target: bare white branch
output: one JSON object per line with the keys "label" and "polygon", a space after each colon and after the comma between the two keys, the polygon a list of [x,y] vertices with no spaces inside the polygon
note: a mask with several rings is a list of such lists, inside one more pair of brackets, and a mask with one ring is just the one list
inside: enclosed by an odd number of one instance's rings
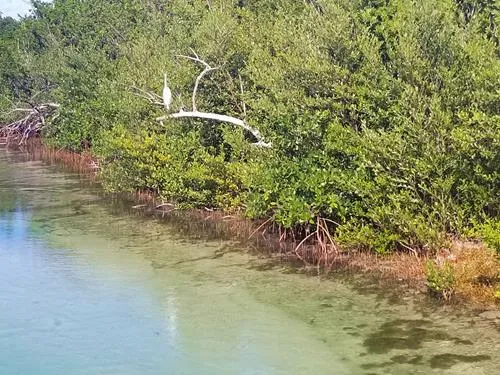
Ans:
{"label": "bare white branch", "polygon": [[266,142],[259,130],[252,127],[242,120],[235,117],[213,113],[202,112],[198,111],[193,111],[187,112],[181,111],[179,112],[159,117],[155,120],[160,121],[165,120],[169,118],[194,118],[214,120],[216,121],[228,123],[238,126],[244,129],[253,135],[257,141],[257,142],[253,144],[260,147],[269,148],[273,147],[271,143]]}
{"label": "bare white branch", "polygon": [[218,67],[212,67],[205,61],[199,58],[199,57],[192,49],[192,52],[194,56],[181,55],[177,55],[177,57],[180,57],[188,59],[199,63],[203,65],[204,66],[204,70],[198,75],[195,81],[195,83],[192,95],[192,107],[193,111],[197,111],[196,101],[196,97],[199,86],[199,84],[204,75],[211,71],[213,71],[219,69]]}
{"label": "bare white branch", "polygon": [[243,95],[244,93],[243,82],[240,74],[238,73],[239,80],[240,86],[240,92],[242,97],[241,100],[243,112],[245,117],[246,117],[247,114],[245,100],[244,102]]}

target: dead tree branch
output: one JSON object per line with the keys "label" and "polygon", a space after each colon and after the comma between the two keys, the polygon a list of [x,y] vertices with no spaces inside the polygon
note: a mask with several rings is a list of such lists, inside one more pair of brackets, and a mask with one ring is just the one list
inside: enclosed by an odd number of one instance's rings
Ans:
{"label": "dead tree branch", "polygon": [[213,120],[221,122],[230,123],[240,127],[247,131],[253,135],[257,141],[254,145],[259,147],[270,148],[272,147],[272,143],[266,142],[259,130],[254,128],[250,126],[242,120],[231,116],[223,115],[214,113],[210,113],[197,111],[192,111],[188,112],[180,111],[179,112],[167,115],[162,116],[157,118],[158,121],[162,121],[169,118],[193,118],[206,119]]}
{"label": "dead tree branch", "polygon": [[36,135],[46,126],[46,120],[50,117],[58,116],[56,112],[59,107],[58,103],[42,103],[44,104],[33,105],[32,108],[14,108],[11,112],[23,112],[27,114],[19,119],[8,124],[0,125],[0,137],[5,138],[7,143],[13,140],[16,140],[20,146],[25,143],[27,139]]}
{"label": "dead tree branch", "polygon": [[240,74],[238,73],[239,80],[240,86],[240,92],[242,97],[241,99],[241,103],[244,116],[246,117],[247,113],[246,106],[246,104],[243,98],[244,92],[243,86],[243,82]]}
{"label": "dead tree branch", "polygon": [[219,69],[218,67],[211,67],[208,63],[201,59],[199,57],[192,49],[193,56],[181,55],[177,55],[177,57],[180,57],[188,59],[199,63],[203,65],[204,66],[204,70],[198,75],[195,81],[195,83],[192,95],[192,106],[193,112],[197,112],[196,101],[196,97],[200,82],[203,77],[203,76],[212,71]]}

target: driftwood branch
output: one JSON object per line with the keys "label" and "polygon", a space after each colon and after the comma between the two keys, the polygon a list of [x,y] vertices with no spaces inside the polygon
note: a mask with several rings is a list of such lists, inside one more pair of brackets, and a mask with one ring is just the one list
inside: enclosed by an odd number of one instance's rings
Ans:
{"label": "driftwood branch", "polygon": [[157,118],[158,121],[162,121],[169,118],[193,118],[206,119],[213,120],[221,122],[230,123],[240,127],[247,131],[253,135],[257,141],[254,145],[260,147],[271,148],[273,144],[266,142],[259,130],[254,128],[250,126],[242,120],[231,116],[223,115],[219,114],[196,111],[184,112],[186,111],[179,111],[179,112],[167,115],[162,116]]}
{"label": "driftwood branch", "polygon": [[22,144],[29,138],[38,134],[46,125],[46,121],[51,115],[53,119],[57,114],[56,112],[59,107],[58,103],[49,103],[51,102],[31,106],[33,108],[14,108],[11,112],[22,112],[26,113],[25,116],[8,124],[0,125],[0,137],[5,138],[7,143],[12,140],[16,140],[20,146]]}

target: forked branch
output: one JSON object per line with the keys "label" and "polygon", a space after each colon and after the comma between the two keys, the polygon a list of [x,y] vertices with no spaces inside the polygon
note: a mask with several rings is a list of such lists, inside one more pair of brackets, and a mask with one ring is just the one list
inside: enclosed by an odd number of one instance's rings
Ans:
{"label": "forked branch", "polygon": [[218,67],[212,67],[205,61],[199,58],[199,57],[194,50],[192,50],[193,56],[181,55],[177,55],[177,57],[180,57],[188,59],[194,61],[203,65],[204,66],[204,70],[198,75],[195,81],[195,83],[192,95],[192,108],[193,112],[197,112],[196,101],[196,97],[200,82],[203,77],[203,76],[212,71],[219,69]]}

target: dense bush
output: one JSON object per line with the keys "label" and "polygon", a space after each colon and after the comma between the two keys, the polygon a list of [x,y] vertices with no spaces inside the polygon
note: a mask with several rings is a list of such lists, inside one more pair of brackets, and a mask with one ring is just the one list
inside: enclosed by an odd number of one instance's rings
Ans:
{"label": "dense bush", "polygon": [[[55,0],[53,6],[36,2],[34,14],[18,22],[2,18],[0,85],[0,104],[6,111],[13,101],[53,100],[61,104],[60,116],[46,128],[45,139],[53,145],[78,151],[90,146],[102,162],[104,186],[112,190],[146,189],[186,206],[204,206],[241,209],[251,218],[271,218],[283,227],[300,230],[314,225],[319,216],[327,219],[341,244],[383,252],[398,248],[431,249],[441,245],[448,234],[461,235],[482,224],[498,221],[500,214],[500,57],[498,31],[499,8],[495,1],[435,0],[325,0],[191,1],[133,0],[99,1]],[[176,55],[188,55],[192,49],[218,69],[205,76],[198,93],[199,109],[243,118],[274,144],[271,150],[252,147],[253,137],[236,127],[208,121],[172,119],[162,125],[154,120],[164,110],[133,94],[139,89],[161,92],[163,72],[167,72],[174,99],[174,110],[188,105],[195,78],[202,68]]]}
{"label": "dense bush", "polygon": [[454,291],[456,282],[455,280],[454,271],[453,267],[451,263],[446,261],[442,264],[437,264],[434,261],[428,260],[426,264],[426,273],[428,288],[434,293],[438,296],[443,298],[446,300],[450,299]]}

